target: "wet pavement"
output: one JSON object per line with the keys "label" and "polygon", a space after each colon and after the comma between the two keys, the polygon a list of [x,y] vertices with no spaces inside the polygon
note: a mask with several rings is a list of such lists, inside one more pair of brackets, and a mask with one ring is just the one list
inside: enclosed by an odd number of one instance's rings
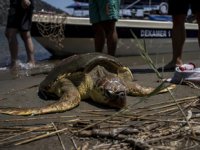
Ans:
{"label": "wet pavement", "polygon": [[[0,150],[22,150],[26,149],[33,150],[37,149],[40,150],[60,150],[67,149],[65,150],[77,149],[75,145],[79,146],[87,141],[91,146],[103,142],[97,138],[79,138],[72,136],[71,132],[60,132],[60,134],[52,134],[52,136],[48,136],[48,134],[59,129],[70,128],[71,122],[77,119],[87,119],[89,120],[88,124],[95,122],[95,118],[87,118],[92,116],[84,113],[93,110],[94,112],[103,112],[101,118],[106,118],[106,115],[116,113],[116,110],[96,105],[87,101],[82,101],[79,106],[72,110],[57,114],[51,114],[39,116],[32,116],[24,117],[18,116],[0,115],[0,133],[1,131],[0,140]],[[38,69],[31,71],[24,70],[21,75],[17,76],[11,74],[9,70],[0,70],[0,107],[34,107],[43,106],[51,103],[51,101],[47,101],[41,100],[38,96],[38,86],[42,80],[46,77],[46,74],[40,73],[33,76],[32,74],[37,71],[42,72],[45,67],[50,68],[55,64],[53,63],[61,60],[49,60],[50,54],[35,41],[34,42],[36,49],[36,58],[38,67]],[[137,82],[144,86],[150,86],[155,87],[159,85],[158,78],[154,72],[144,60],[139,56],[131,56],[127,57],[119,57],[120,61],[125,65],[129,66],[133,72],[136,83]],[[135,109],[140,106],[147,106],[155,103],[168,101],[172,98],[168,92],[163,94],[155,95],[142,102],[138,105],[135,104],[142,99],[138,97],[132,97],[128,96],[128,105],[132,105]],[[176,89],[172,91],[175,98],[179,99],[187,97],[200,96],[199,89],[194,89],[185,85],[177,85]],[[2,33],[0,33],[1,42],[0,51],[1,51],[0,60],[1,68],[8,64],[9,60],[9,56],[8,49],[5,38],[2,38]],[[157,55],[152,55],[151,58],[157,67],[163,66],[165,64],[170,60],[171,54],[162,54]],[[197,67],[200,66],[200,52],[194,52],[192,53],[184,53],[183,57],[185,62],[191,62],[195,63]],[[45,136],[24,144],[20,144],[20,142],[33,138],[38,133]],[[22,47],[19,55],[22,62],[25,62],[25,49]],[[162,74],[164,78],[172,77],[174,72],[165,72],[160,74]],[[49,130],[49,126],[52,126],[53,123],[59,127]],[[33,130],[37,130],[33,127],[40,127],[41,129],[36,132],[30,132]],[[25,128],[29,128],[28,130],[24,130]],[[4,136],[6,132],[7,136]],[[102,141],[105,143],[105,139]]]}

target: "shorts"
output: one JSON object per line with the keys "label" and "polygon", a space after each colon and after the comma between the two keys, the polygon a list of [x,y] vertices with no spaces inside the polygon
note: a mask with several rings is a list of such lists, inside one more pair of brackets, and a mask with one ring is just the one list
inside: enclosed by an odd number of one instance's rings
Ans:
{"label": "shorts", "polygon": [[196,12],[200,12],[199,2],[198,1],[200,0],[168,0],[169,8],[169,14],[171,15],[186,14],[187,14],[187,13],[189,9],[190,7],[191,9],[193,14],[198,13]]}
{"label": "shorts", "polygon": [[89,11],[90,21],[92,24],[95,23],[103,22],[104,21],[113,20],[117,21],[119,18],[120,1],[121,0],[89,0]]}
{"label": "shorts", "polygon": [[32,22],[32,18],[34,6],[34,4],[33,0],[29,0],[31,1],[31,4],[28,9],[23,9],[21,5],[21,0],[10,0],[10,7],[8,13],[7,24],[7,28],[14,28],[19,30],[20,31],[29,31],[31,30]]}

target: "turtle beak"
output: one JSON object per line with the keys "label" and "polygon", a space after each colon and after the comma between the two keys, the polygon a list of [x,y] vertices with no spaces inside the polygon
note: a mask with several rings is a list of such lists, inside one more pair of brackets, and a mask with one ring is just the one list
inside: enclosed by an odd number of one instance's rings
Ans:
{"label": "turtle beak", "polygon": [[110,100],[109,101],[109,105],[112,107],[121,109],[122,108],[126,106],[126,93],[123,91],[119,91],[121,92],[118,92],[114,94],[110,94],[109,96]]}
{"label": "turtle beak", "polygon": [[116,101],[118,101],[116,103],[118,107],[118,108],[122,108],[126,106],[126,94],[123,90],[123,92],[119,92],[117,95]]}

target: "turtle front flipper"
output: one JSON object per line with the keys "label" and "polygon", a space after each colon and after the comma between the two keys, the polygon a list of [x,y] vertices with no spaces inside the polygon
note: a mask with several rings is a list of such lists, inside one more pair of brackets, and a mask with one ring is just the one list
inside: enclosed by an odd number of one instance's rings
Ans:
{"label": "turtle front flipper", "polygon": [[158,88],[148,87],[144,87],[138,84],[139,83],[131,82],[126,82],[127,92],[128,95],[135,96],[146,96],[151,94],[155,91],[157,92],[154,93],[164,93],[169,91],[167,90],[171,90],[175,88],[176,86],[173,84],[169,85],[169,86],[164,88],[158,89],[158,91],[156,91],[157,89]]}
{"label": "turtle front flipper", "polygon": [[50,113],[54,113],[63,112],[71,109],[77,106],[80,102],[81,98],[79,92],[75,86],[68,80],[67,86],[66,86],[62,88],[63,92],[63,93],[60,99],[56,102],[49,105],[43,107],[27,108],[0,108],[0,113],[4,114],[13,115],[24,115],[22,116],[29,115],[37,115]]}

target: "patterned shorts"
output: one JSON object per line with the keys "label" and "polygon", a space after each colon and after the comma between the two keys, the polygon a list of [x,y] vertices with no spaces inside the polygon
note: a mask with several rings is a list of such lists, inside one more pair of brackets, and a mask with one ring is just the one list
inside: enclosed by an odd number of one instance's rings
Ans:
{"label": "patterned shorts", "polygon": [[96,23],[109,20],[116,20],[116,22],[119,18],[120,1],[121,0],[89,0],[89,10],[90,22],[92,23]]}

